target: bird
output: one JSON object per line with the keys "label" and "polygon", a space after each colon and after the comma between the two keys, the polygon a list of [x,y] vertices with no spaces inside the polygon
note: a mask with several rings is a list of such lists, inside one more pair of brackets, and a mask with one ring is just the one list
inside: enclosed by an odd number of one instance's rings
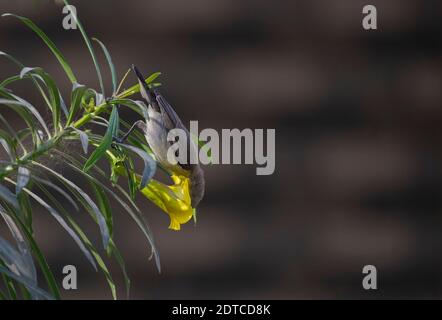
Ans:
{"label": "bird", "polygon": [[184,163],[179,161],[179,154],[175,154],[175,161],[169,161],[168,156],[168,151],[174,142],[167,139],[169,132],[174,129],[182,129],[186,135],[186,141],[185,145],[187,152],[187,159],[192,159],[191,155],[193,152],[193,159],[197,159],[196,155],[198,148],[192,140],[189,131],[185,126],[173,108],[167,101],[157,88],[150,88],[146,83],[142,74],[136,66],[132,64],[132,69],[136,76],[140,85],[140,93],[147,106],[147,112],[144,119],[135,122],[129,130],[123,137],[118,139],[119,142],[124,141],[137,126],[142,131],[158,163],[168,171],[176,175],[188,178],[190,183],[190,195],[192,208],[196,208],[204,197],[205,189],[205,181],[204,172],[199,163]]}

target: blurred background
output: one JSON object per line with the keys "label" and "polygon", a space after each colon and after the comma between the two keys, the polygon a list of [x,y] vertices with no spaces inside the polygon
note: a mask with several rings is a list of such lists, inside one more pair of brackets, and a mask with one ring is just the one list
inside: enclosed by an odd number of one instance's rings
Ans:
{"label": "blurred background", "polygon": [[[115,205],[116,241],[125,257],[132,282],[131,297],[135,299],[217,299],[442,298],[442,186],[440,141],[442,137],[442,2],[409,0],[266,1],[262,0],[174,0],[72,1],[89,35],[98,37],[108,46],[121,78],[132,62],[147,73],[161,71],[162,91],[184,121],[199,120],[200,128],[276,128],[276,170],[272,176],[255,176],[255,166],[238,165],[210,166],[205,168],[207,184],[206,196],[200,206],[197,225],[187,223],[180,232],[168,230],[168,216],[144,198],[138,198],[154,232],[164,271],[159,275],[152,261],[148,261],[149,247],[134,222]],[[0,2],[0,13],[10,12],[29,17],[45,30],[65,55],[82,83],[98,88],[98,83],[90,57],[78,31],[62,29],[62,5],[52,0],[17,0]],[[79,272],[79,290],[62,293],[66,299],[110,299],[111,295],[103,276],[94,272],[73,242],[45,211],[40,211],[35,218],[37,236],[55,272],[62,278],[62,266],[74,264]],[[28,66],[41,66],[54,75],[67,98],[71,87],[56,59],[34,34],[15,19],[3,18],[0,22],[0,50],[13,55]],[[376,5],[378,12],[378,31],[365,31],[362,27],[362,7],[367,4]],[[362,287],[362,267],[369,263],[378,269],[378,291],[365,291]],[[2,58],[0,65],[0,79],[19,73],[16,67]],[[120,296],[124,298],[124,284],[116,263],[110,263]],[[90,235],[99,234],[85,212],[81,212]],[[31,102],[39,96],[37,92],[18,88]],[[109,89],[110,79],[104,57],[100,56]],[[122,116],[135,121],[134,113],[126,112]],[[14,114],[6,112],[6,116],[14,122]],[[136,83],[132,74],[127,85]],[[73,172],[63,172],[75,180]]]}

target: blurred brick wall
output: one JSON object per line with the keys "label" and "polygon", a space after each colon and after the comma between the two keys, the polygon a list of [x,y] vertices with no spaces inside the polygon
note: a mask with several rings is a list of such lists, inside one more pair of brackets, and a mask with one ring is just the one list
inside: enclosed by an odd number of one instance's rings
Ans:
{"label": "blurred brick wall", "polygon": [[[379,31],[363,32],[361,25],[363,1],[347,0],[328,1],[200,0],[163,0],[147,1],[128,0],[124,1],[73,1],[88,32],[106,42],[121,76],[133,62],[147,72],[162,71],[163,91],[184,121],[199,119],[200,127],[225,128],[276,128],[276,170],[273,176],[257,177],[253,166],[214,166],[206,168],[207,195],[199,210],[198,226],[186,225],[182,232],[169,232],[167,216],[145,200],[139,198],[151,224],[162,259],[163,273],[158,275],[148,257],[149,252],[141,233],[125,214],[116,213],[116,235],[133,281],[133,298],[418,298],[441,296],[442,229],[441,218],[441,178],[442,26],[440,1],[381,0],[369,1],[377,6]],[[83,83],[98,87],[93,66],[78,32],[63,31],[61,9],[51,1],[1,1],[0,12],[11,12],[30,17],[49,33],[71,63]],[[68,298],[110,298],[104,279],[92,272],[75,246],[44,211],[35,218],[41,241],[57,271],[69,263],[79,267],[79,291],[64,295]],[[27,65],[43,67],[55,75],[67,94],[71,87],[58,64],[32,33],[13,19],[0,19],[0,50],[13,54]],[[379,289],[375,294],[362,291],[362,266],[373,263],[379,271]],[[0,61],[1,79],[18,72],[5,61]],[[112,267],[121,289],[123,285],[117,268]],[[85,218],[90,234],[98,230]],[[37,93],[29,93],[29,99],[37,98]]]}

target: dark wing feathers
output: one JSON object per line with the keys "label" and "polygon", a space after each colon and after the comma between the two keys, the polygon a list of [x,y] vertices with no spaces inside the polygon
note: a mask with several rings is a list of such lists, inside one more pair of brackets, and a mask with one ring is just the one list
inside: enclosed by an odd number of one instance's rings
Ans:
{"label": "dark wing feathers", "polygon": [[[192,146],[193,145],[191,140],[189,131],[184,125],[179,117],[173,108],[161,94],[155,89],[153,89],[154,98],[151,91],[145,81],[143,76],[139,70],[133,64],[132,68],[136,74],[140,84],[140,92],[142,96],[152,108],[161,113],[162,118],[164,125],[167,130],[171,130],[175,128],[183,129],[186,133],[188,141],[188,146]],[[191,192],[192,206],[196,207],[204,196],[205,184],[204,173],[202,169],[199,165],[179,164],[185,169],[191,172],[190,178],[191,182]],[[187,152],[191,152],[192,147],[189,147]]]}
{"label": "dark wing feathers", "polygon": [[139,70],[135,65],[132,65],[132,68],[138,79],[138,81],[140,85],[140,91],[141,95],[147,102],[150,105],[157,111],[160,111],[155,99],[153,97],[145,81],[143,76]]}

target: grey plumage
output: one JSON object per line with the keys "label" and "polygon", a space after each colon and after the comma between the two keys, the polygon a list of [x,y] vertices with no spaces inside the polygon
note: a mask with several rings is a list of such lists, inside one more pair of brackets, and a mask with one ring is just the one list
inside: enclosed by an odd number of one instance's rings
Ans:
{"label": "grey plumage", "polygon": [[189,177],[190,181],[190,188],[192,207],[196,208],[204,196],[205,188],[205,183],[204,172],[199,164],[181,163],[173,164],[168,161],[167,156],[167,152],[172,142],[167,141],[167,136],[170,130],[177,128],[182,129],[186,133],[187,143],[188,161],[192,152],[194,155],[198,152],[198,148],[192,140],[189,131],[183,124],[181,120],[172,107],[157,89],[150,89],[145,82],[143,76],[135,66],[132,66],[140,84],[140,92],[148,106],[148,118],[145,122],[138,122],[137,125],[143,132],[149,145],[153,152],[158,162],[164,167],[172,171]]}

